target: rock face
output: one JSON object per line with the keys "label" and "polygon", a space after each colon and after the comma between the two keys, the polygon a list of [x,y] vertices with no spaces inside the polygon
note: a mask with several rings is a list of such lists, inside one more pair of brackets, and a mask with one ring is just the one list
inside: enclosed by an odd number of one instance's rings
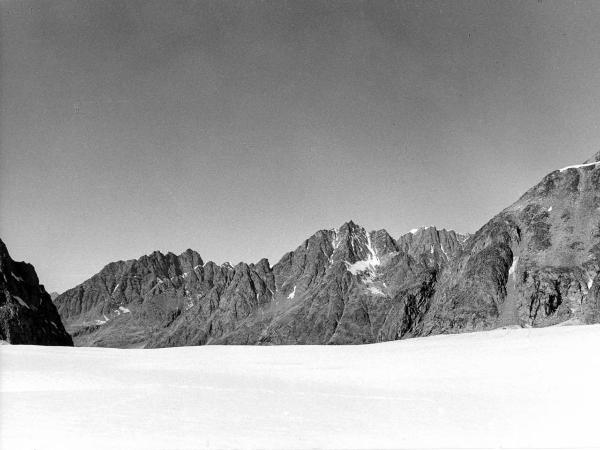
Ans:
{"label": "rock face", "polygon": [[66,332],[56,308],[45,289],[40,284],[34,268],[29,264],[12,260],[4,243],[0,239],[0,340],[6,341],[12,344],[53,345],[73,346],[73,341],[67,332]]}
{"label": "rock face", "polygon": [[[286,254],[273,267],[265,258],[255,264],[219,265],[212,262],[204,263],[197,253],[189,250],[178,256],[156,252],[136,260],[111,263],[90,279],[60,295],[55,302],[77,344],[119,347],[154,347],[213,344],[277,344],[364,343],[401,337],[394,324],[409,329],[423,302],[432,295],[437,274],[461,244],[459,234],[442,230],[421,230],[396,242],[385,230],[369,232],[351,221],[336,229],[318,231],[293,251]],[[401,303],[405,296],[408,303],[406,314]]]}
{"label": "rock face", "polygon": [[366,343],[436,334],[488,329],[503,326],[543,326],[561,323],[587,323],[600,321],[600,211],[600,153],[586,163],[551,173],[514,203],[470,236],[431,227],[418,228],[395,240],[384,230],[369,232],[351,221],[337,229],[320,230],[272,266],[265,258],[256,264],[220,265],[204,261],[190,249],[181,255],[154,253],[136,260],[112,263],[86,282],[60,295],[55,302],[77,344],[124,347],[154,347],[213,344],[347,344]]}
{"label": "rock face", "polygon": [[562,322],[583,323],[597,322],[599,317],[597,291],[599,267],[600,219],[600,175],[600,153],[583,164],[552,172],[516,202],[491,220],[466,242],[463,250],[441,277],[422,334],[482,329],[503,325],[540,326],[557,324]]}

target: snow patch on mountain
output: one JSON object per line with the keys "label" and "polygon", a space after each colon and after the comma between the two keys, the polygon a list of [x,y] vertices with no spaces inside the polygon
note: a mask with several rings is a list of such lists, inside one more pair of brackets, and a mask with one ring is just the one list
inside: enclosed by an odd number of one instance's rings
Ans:
{"label": "snow patch on mountain", "polygon": [[294,286],[292,292],[289,294],[287,298],[290,299],[294,299],[296,291],[296,286]]}
{"label": "snow patch on mountain", "polygon": [[516,276],[515,273],[517,265],[518,265],[519,257],[515,257],[513,260],[511,267],[509,269],[509,276],[513,276],[514,277]]}
{"label": "snow patch on mountain", "polygon": [[11,296],[16,299],[22,306],[29,309],[29,305],[26,304],[23,300],[23,299],[18,296],[15,295]]}
{"label": "snow patch on mountain", "polygon": [[441,250],[446,257],[446,259],[449,259],[449,257],[445,249],[444,248],[443,244],[440,244]]}
{"label": "snow patch on mountain", "polygon": [[373,286],[369,286],[367,289],[372,293],[376,295],[379,295],[384,296],[385,294],[378,288]]}
{"label": "snow patch on mountain", "polygon": [[589,163],[576,165],[568,166],[561,169],[560,168],[560,172],[563,172],[570,169],[576,169],[593,166],[600,164],[600,161],[596,161],[596,162]]}
{"label": "snow patch on mountain", "polygon": [[[376,251],[373,246],[371,241],[370,234],[363,229],[361,231],[361,235],[356,238],[359,244],[364,246],[368,253],[366,259],[357,261],[353,263],[344,260],[344,262],[348,271],[355,275],[365,272],[369,272],[372,277],[376,271],[376,267],[380,265],[381,263]],[[355,244],[355,236],[352,236],[351,244],[356,253],[358,253]]]}
{"label": "snow patch on mountain", "polygon": [[334,228],[331,230],[333,233],[332,247],[335,251],[339,246],[340,241],[339,236],[339,230],[338,228]]}
{"label": "snow patch on mountain", "polygon": [[11,276],[16,280],[20,282],[23,282],[23,278],[20,277],[16,275],[12,272],[11,271]]}
{"label": "snow patch on mountain", "polygon": [[422,226],[420,227],[411,229],[409,232],[411,234],[416,234],[421,231],[426,230],[432,227],[430,226]]}
{"label": "snow patch on mountain", "polygon": [[98,319],[95,321],[96,325],[102,325],[110,321],[110,320],[104,313],[103,318],[105,319],[103,320]]}
{"label": "snow patch on mountain", "polygon": [[369,270],[374,270],[373,266],[366,260],[362,260],[351,264],[347,261],[344,261],[346,265],[348,271],[350,271],[353,275],[357,275],[362,272]]}

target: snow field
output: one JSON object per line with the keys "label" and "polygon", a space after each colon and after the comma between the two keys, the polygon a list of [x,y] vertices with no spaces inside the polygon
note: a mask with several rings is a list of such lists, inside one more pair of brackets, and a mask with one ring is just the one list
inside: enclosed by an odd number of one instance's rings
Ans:
{"label": "snow field", "polygon": [[146,350],[20,346],[0,345],[0,449],[85,449],[308,448],[352,449],[373,448],[564,448],[600,446],[600,435],[597,431],[597,411],[600,400],[598,381],[600,377],[600,325],[535,329],[503,329],[487,332],[425,338],[361,346],[283,346],[261,347],[215,346]]}

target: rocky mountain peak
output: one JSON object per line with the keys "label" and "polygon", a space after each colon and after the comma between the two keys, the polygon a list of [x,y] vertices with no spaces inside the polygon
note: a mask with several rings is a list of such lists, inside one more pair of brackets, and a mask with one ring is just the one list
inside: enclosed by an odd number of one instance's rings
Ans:
{"label": "rocky mountain peak", "polygon": [[353,264],[362,261],[369,261],[377,264],[380,258],[390,253],[398,251],[395,241],[386,230],[382,229],[369,232],[363,227],[350,220],[338,228],[329,230],[329,240],[332,251],[329,259],[333,262],[342,261],[349,264]]}
{"label": "rocky mountain peak", "polygon": [[439,229],[433,226],[427,226],[414,229],[402,236],[397,241],[397,247],[403,252],[413,256],[425,255],[428,254],[435,259],[439,257],[444,260],[448,260],[455,255],[462,249],[462,245],[466,238],[453,230]]}
{"label": "rocky mountain peak", "polygon": [[[598,193],[600,186],[600,151],[585,163],[568,166],[552,172],[546,176],[537,184],[530,189],[514,204],[506,208],[505,212],[511,212],[519,211],[524,220],[528,223],[535,219],[535,221],[544,220],[560,215],[559,219],[566,221],[569,217],[574,218],[573,212],[579,210],[587,215],[595,210],[600,204]],[[579,222],[582,222],[583,216]]]}
{"label": "rocky mountain peak", "polygon": [[352,219],[351,219],[339,226],[339,230],[353,230],[358,231],[362,229],[362,227],[354,222]]}
{"label": "rocky mountain peak", "polygon": [[65,330],[58,312],[49,295],[39,281],[33,265],[12,260],[4,243],[0,239],[0,339],[15,344],[52,345],[60,345],[73,346],[72,340]]}
{"label": "rocky mountain peak", "polygon": [[583,162],[585,163],[582,164],[588,164],[596,162],[600,162],[600,151],[599,151],[596,153],[590,158]]}
{"label": "rocky mountain peak", "polygon": [[177,258],[181,265],[181,269],[184,273],[192,271],[194,267],[199,266],[203,266],[204,263],[199,253],[191,249],[187,249],[187,250],[180,254]]}
{"label": "rocky mountain peak", "polygon": [[373,247],[378,255],[384,255],[395,252],[399,250],[397,246],[396,242],[384,228],[379,230],[375,230],[370,232],[371,243]]}
{"label": "rocky mountain peak", "polygon": [[0,261],[8,261],[8,260],[10,257],[6,246],[2,240],[0,240]]}

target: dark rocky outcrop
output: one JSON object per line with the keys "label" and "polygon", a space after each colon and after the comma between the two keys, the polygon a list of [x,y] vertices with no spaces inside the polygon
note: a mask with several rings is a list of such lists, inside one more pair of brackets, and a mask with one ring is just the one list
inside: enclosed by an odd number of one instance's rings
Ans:
{"label": "dark rocky outcrop", "polygon": [[4,243],[0,239],[0,340],[6,341],[13,344],[52,345],[73,346],[73,341],[65,330],[58,312],[49,295],[39,281],[36,272],[32,265],[22,262],[16,262],[12,260]]}
{"label": "dark rocky outcrop", "polygon": [[561,323],[587,323],[600,321],[600,172],[600,154],[583,164],[551,173],[519,199],[471,236],[424,226],[394,240],[384,229],[370,232],[350,221],[336,229],[320,230],[291,252],[286,253],[274,267],[264,259],[255,264],[221,265],[204,261],[190,249],[181,255],[154,253],[136,260],[113,262],[92,278],[56,298],[58,309],[79,345],[159,347],[181,345],[226,344],[355,344],[494,328],[504,326],[543,326]]}

